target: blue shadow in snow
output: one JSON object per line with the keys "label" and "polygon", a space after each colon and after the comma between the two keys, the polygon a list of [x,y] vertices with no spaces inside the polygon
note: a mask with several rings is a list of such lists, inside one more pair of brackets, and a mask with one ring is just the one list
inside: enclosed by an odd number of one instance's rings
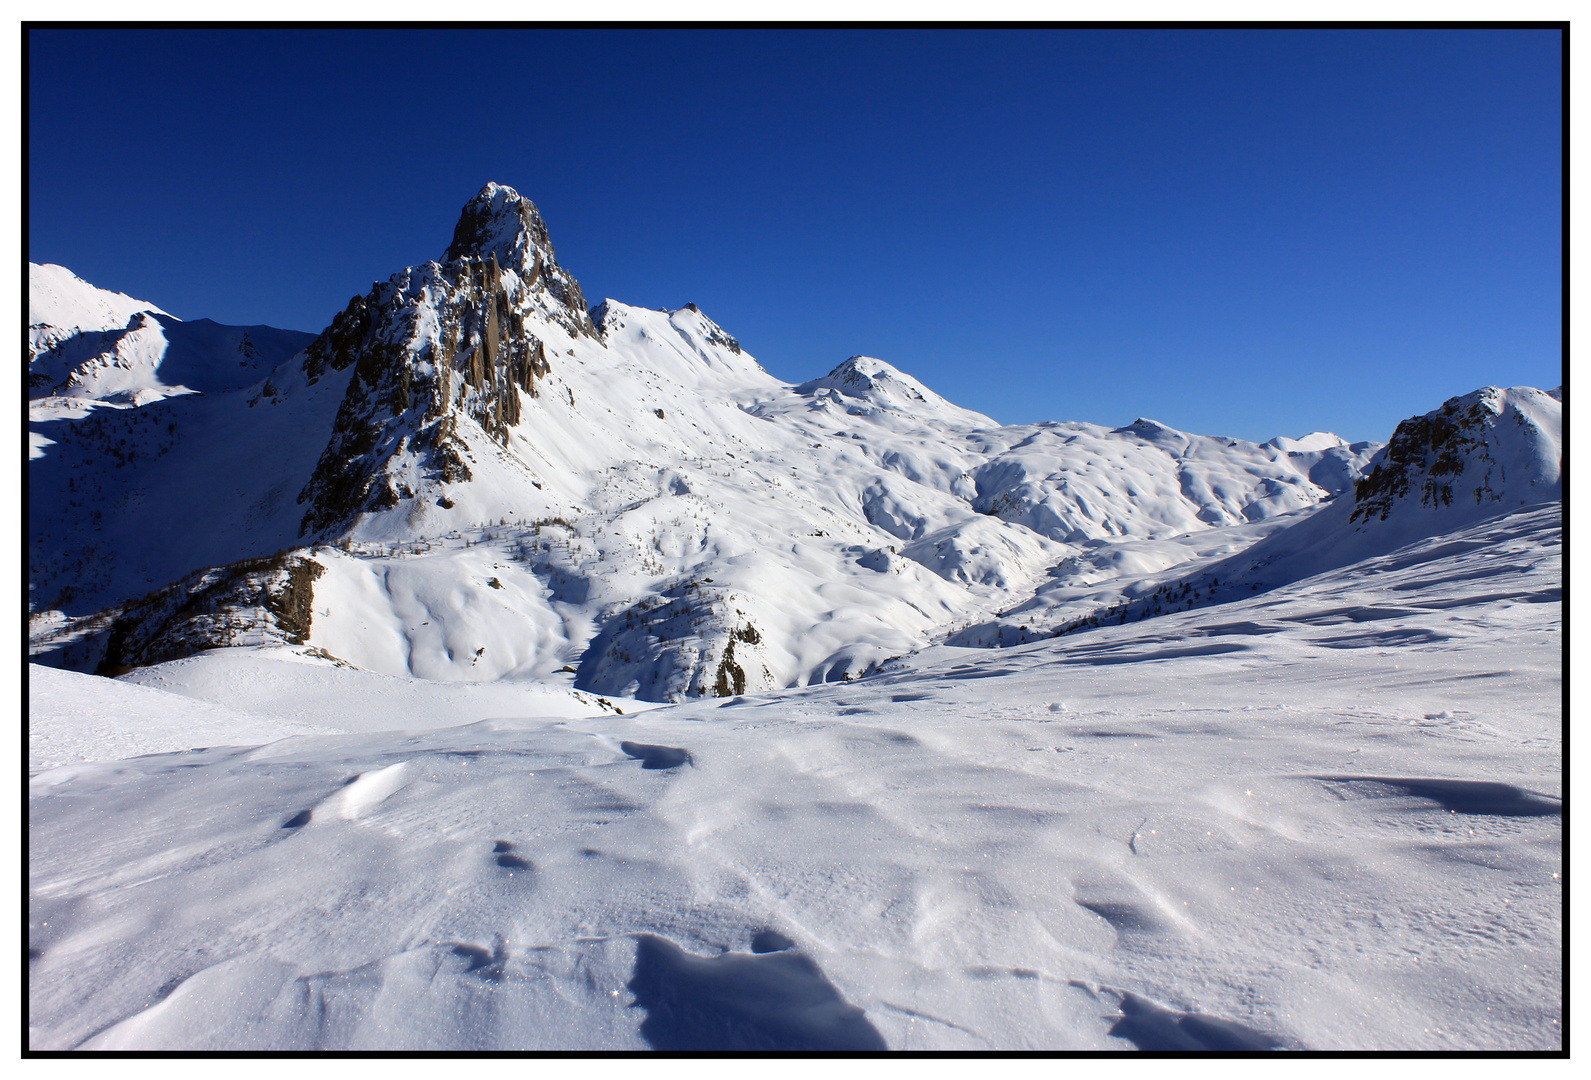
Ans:
{"label": "blue shadow in snow", "polygon": [[1561,815],[1561,801],[1501,782],[1478,781],[1432,778],[1410,778],[1338,775],[1314,776],[1322,781],[1372,785],[1394,789],[1400,793],[1433,801],[1451,812],[1467,814],[1524,817]]}
{"label": "blue shadow in snow", "polygon": [[675,768],[692,762],[690,753],[686,749],[624,741],[620,745],[622,751],[629,756],[640,760],[642,769],[658,770]]}
{"label": "blue shadow in snow", "polygon": [[1235,1052],[1275,1050],[1287,1045],[1283,1039],[1234,1022],[1195,1014],[1181,1013],[1161,1007],[1129,993],[1124,996],[1120,1006],[1122,1016],[1107,1033],[1131,1041],[1140,1051],[1177,1052]]}
{"label": "blue shadow in snow", "polygon": [[[728,953],[714,957],[695,956],[659,936],[639,935],[635,968],[628,986],[637,1006],[648,1011],[639,1031],[654,1050],[683,1052],[729,1052],[880,1051],[888,1049],[861,1009],[848,1004],[811,959],[793,951],[769,951],[758,954]],[[757,943],[765,947],[789,941],[781,936],[770,936]]]}

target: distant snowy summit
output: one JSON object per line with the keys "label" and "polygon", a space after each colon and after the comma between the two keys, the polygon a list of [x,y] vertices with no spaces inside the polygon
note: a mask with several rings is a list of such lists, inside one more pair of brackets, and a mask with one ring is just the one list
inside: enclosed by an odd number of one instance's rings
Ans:
{"label": "distant snowy summit", "polygon": [[94,403],[140,406],[177,394],[215,392],[249,386],[300,351],[314,335],[265,326],[229,327],[204,319],[185,322],[152,304],[93,286],[62,266],[30,264],[30,348],[28,380],[31,400],[54,399],[53,406],[69,408]]}
{"label": "distant snowy summit", "polygon": [[914,378],[880,359],[863,356],[854,356],[845,360],[826,375],[796,386],[796,392],[852,410],[869,409],[895,410],[926,421],[966,428],[995,428],[999,424],[985,415],[956,406]]}
{"label": "distant snowy summit", "polygon": [[1563,388],[1546,391],[1528,387],[1487,387],[1450,400],[1429,413],[1403,420],[1354,486],[1353,501],[1342,500],[1294,528],[1266,539],[1246,553],[1252,565],[1244,578],[1275,585],[1350,564],[1432,536],[1452,532],[1491,517],[1548,503],[1562,503]]}
{"label": "distant snowy summit", "polygon": [[[1488,387],[1450,400],[1437,410],[1403,421],[1352,486],[1352,492],[1286,528],[1272,532],[1237,553],[1139,589],[1110,608],[1104,621],[1138,619],[1172,610],[1223,603],[1358,564],[1374,567],[1376,560],[1505,514],[1538,512],[1544,507],[1562,507],[1562,389]],[[1038,618],[1032,610],[1046,605],[1031,603],[1017,612],[1031,624],[1077,630],[1100,624],[1100,617]],[[986,637],[999,628],[979,630]]]}
{"label": "distant snowy summit", "polygon": [[[589,310],[576,279],[560,264],[538,209],[511,188],[490,183],[465,204],[441,259],[411,266],[355,296],[319,335],[186,321],[41,267],[39,309],[75,327],[30,361],[29,587],[37,657],[90,670],[117,670],[227,644],[286,644],[377,671],[436,679],[550,678],[571,667],[582,689],[659,701],[859,677],[890,658],[945,639],[999,644],[966,628],[1007,618],[1064,585],[1069,613],[1112,584],[1253,543],[1331,499],[1330,515],[1349,517],[1376,446],[1321,433],[1264,443],[1189,434],[1143,418],[1121,428],[1061,421],[1008,427],[951,403],[883,360],[855,355],[808,383],[781,383],[697,305],[662,311],[606,300]],[[1443,470],[1440,446],[1417,464],[1413,441],[1374,490],[1417,498],[1427,473]],[[1449,423],[1496,460],[1491,491],[1522,467],[1465,404]],[[1516,394],[1492,427],[1508,435],[1508,417],[1551,411]]]}
{"label": "distant snowy summit", "polygon": [[1416,507],[1434,513],[1456,505],[1462,513],[1473,503],[1477,516],[1488,516],[1497,509],[1560,499],[1562,468],[1562,386],[1549,392],[1527,387],[1504,389],[1492,386],[1447,401],[1440,409],[1402,422],[1365,477],[1358,482],[1352,521],[1386,520],[1395,512],[1413,516]]}
{"label": "distant snowy summit", "polygon": [[125,326],[138,313],[168,314],[153,304],[91,285],[66,268],[58,265],[29,263],[29,290],[30,358],[79,333],[117,329]]}

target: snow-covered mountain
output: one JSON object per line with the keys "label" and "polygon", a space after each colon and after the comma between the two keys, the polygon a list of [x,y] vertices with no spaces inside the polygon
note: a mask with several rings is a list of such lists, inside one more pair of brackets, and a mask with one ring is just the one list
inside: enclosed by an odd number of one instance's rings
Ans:
{"label": "snow-covered mountain", "polygon": [[[511,189],[491,183],[467,204],[441,260],[410,267],[354,299],[308,346],[245,386],[243,374],[183,380],[195,392],[121,410],[83,381],[34,401],[30,504],[30,591],[40,657],[110,670],[211,645],[290,639],[372,670],[442,679],[544,678],[573,667],[578,685],[598,693],[667,701],[857,677],[886,660],[942,640],[994,645],[1053,631],[1115,604],[1144,582],[1234,554],[1325,501],[1350,493],[1377,447],[1319,433],[1261,444],[1182,433],[1144,418],[1117,429],[1075,422],[1006,426],[954,405],[880,359],[852,356],[824,376],[793,386],[769,376],[732,336],[692,305],[664,312],[607,300],[588,311],[577,281],[560,265],[538,210]],[[123,338],[188,327],[142,313]]]}
{"label": "snow-covered mountain", "polygon": [[[1297,450],[1186,435],[1146,421],[1116,430],[1081,423],[1006,427],[953,405],[881,360],[853,356],[824,377],[793,387],[770,377],[729,335],[694,307],[659,312],[606,301],[588,314],[532,203],[491,184],[467,205],[443,260],[408,269],[353,301],[309,347],[246,389],[210,383],[204,395],[131,410],[49,420],[55,397],[37,402],[32,519],[34,607],[89,615],[209,567],[319,543],[308,633],[284,633],[371,669],[465,679],[546,675],[572,665],[590,690],[659,700],[851,677],[1027,594],[1049,567],[1096,541],[1166,537],[1308,507],[1346,485],[1371,449],[1334,440]],[[112,668],[197,646],[269,638],[279,602],[218,601],[215,573],[121,612],[145,625],[115,638],[152,647],[110,657]]]}
{"label": "snow-covered mountain", "polygon": [[1353,502],[1343,500],[1247,552],[1253,563],[1244,576],[1273,585],[1293,581],[1388,552],[1425,538],[1456,531],[1481,520],[1543,504],[1562,504],[1562,387],[1548,392],[1528,387],[1487,387],[1450,400],[1432,412],[1403,421],[1355,486]]}
{"label": "snow-covered mountain", "polygon": [[1029,600],[951,637],[954,644],[1011,645],[1061,633],[1229,602],[1393,552],[1503,514],[1562,504],[1562,387],[1546,392],[1530,387],[1487,388],[1447,401],[1440,409],[1403,421],[1347,495],[1315,510],[1271,519],[1254,526],[1187,534],[1170,540],[1118,544],[1063,561]]}
{"label": "snow-covered mountain", "polygon": [[30,364],[38,354],[79,333],[110,330],[125,327],[133,316],[142,312],[167,314],[153,304],[91,285],[60,265],[29,263],[29,314]]}
{"label": "snow-covered mountain", "polygon": [[262,326],[232,327],[205,320],[185,322],[148,303],[94,287],[60,266],[30,264],[30,398],[47,400],[34,411],[36,416],[50,416],[53,407],[70,415],[86,401],[139,406],[176,394],[220,392],[249,386],[303,349],[314,335]]}

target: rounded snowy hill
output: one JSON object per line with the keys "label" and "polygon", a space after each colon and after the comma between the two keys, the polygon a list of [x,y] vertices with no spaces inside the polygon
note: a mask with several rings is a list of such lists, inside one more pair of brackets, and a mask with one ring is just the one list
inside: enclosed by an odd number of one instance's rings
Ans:
{"label": "rounded snowy hill", "polygon": [[853,355],[826,375],[794,387],[797,394],[843,407],[853,415],[887,416],[892,413],[950,428],[991,428],[999,425],[987,416],[954,405],[911,376],[878,359]]}

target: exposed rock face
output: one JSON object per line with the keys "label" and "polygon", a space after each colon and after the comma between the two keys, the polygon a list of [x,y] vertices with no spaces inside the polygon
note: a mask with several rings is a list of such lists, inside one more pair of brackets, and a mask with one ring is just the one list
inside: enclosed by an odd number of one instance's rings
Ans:
{"label": "exposed rock face", "polygon": [[368,335],[371,327],[371,314],[365,297],[354,296],[345,308],[306,350],[304,369],[306,380],[312,385],[320,379],[328,368],[339,371],[344,370],[357,359],[356,350]]}
{"label": "exposed rock face", "polygon": [[545,224],[534,204],[508,187],[489,182],[464,208],[443,261],[471,260],[484,261],[493,256],[501,269],[513,271],[529,287],[545,291],[555,303],[551,312],[572,336],[597,336],[578,282],[558,264]]}
{"label": "exposed rock face", "polygon": [[269,558],[244,560],[227,566],[202,571],[127,605],[110,625],[96,674],[113,676],[134,668],[177,659],[208,649],[242,645],[286,644],[303,645],[309,637],[313,610],[313,583],[325,569],[312,559],[280,553]]}
{"label": "exposed rock face", "polygon": [[1429,509],[1452,506],[1457,499],[1481,507],[1505,502],[1505,486],[1512,488],[1510,502],[1516,506],[1530,500],[1528,489],[1540,487],[1539,498],[1551,498],[1550,489],[1560,482],[1561,458],[1555,431],[1544,430],[1539,412],[1559,413],[1547,403],[1561,401],[1561,389],[1552,393],[1520,388],[1509,390],[1490,387],[1448,401],[1438,410],[1403,421],[1369,472],[1355,485],[1355,505],[1350,522],[1385,520],[1397,504],[1415,492],[1420,506]]}
{"label": "exposed rock face", "polygon": [[577,677],[577,684],[592,691],[663,701],[678,701],[701,696],[731,697],[752,690],[773,689],[778,685],[763,661],[763,635],[744,610],[751,598],[691,581],[669,590],[662,596],[647,598],[612,617],[584,655]]}
{"label": "exposed rock face", "polygon": [[[720,346],[737,355],[742,353],[738,340],[731,336],[715,323],[703,316],[704,322],[708,323],[708,330],[707,339],[710,343]],[[692,310],[699,311],[692,305]]]}
{"label": "exposed rock face", "polygon": [[268,591],[265,605],[290,644],[302,644],[308,641],[311,632],[314,600],[314,583],[324,572],[323,564],[307,558],[293,558],[288,561],[287,582],[276,591]]}
{"label": "exposed rock face", "polygon": [[407,449],[422,454],[425,474],[446,485],[470,479],[470,449],[457,430],[457,415],[463,412],[500,443],[522,421],[521,393],[539,396],[538,383],[553,371],[539,328],[551,324],[572,337],[600,338],[575,280],[558,265],[538,211],[510,188],[490,183],[464,209],[444,261],[410,268],[354,299],[307,351],[306,374],[312,382],[326,369],[355,368],[330,440],[298,502],[307,506],[299,535],[327,535],[363,511],[396,507],[403,484],[388,476],[390,462]]}

